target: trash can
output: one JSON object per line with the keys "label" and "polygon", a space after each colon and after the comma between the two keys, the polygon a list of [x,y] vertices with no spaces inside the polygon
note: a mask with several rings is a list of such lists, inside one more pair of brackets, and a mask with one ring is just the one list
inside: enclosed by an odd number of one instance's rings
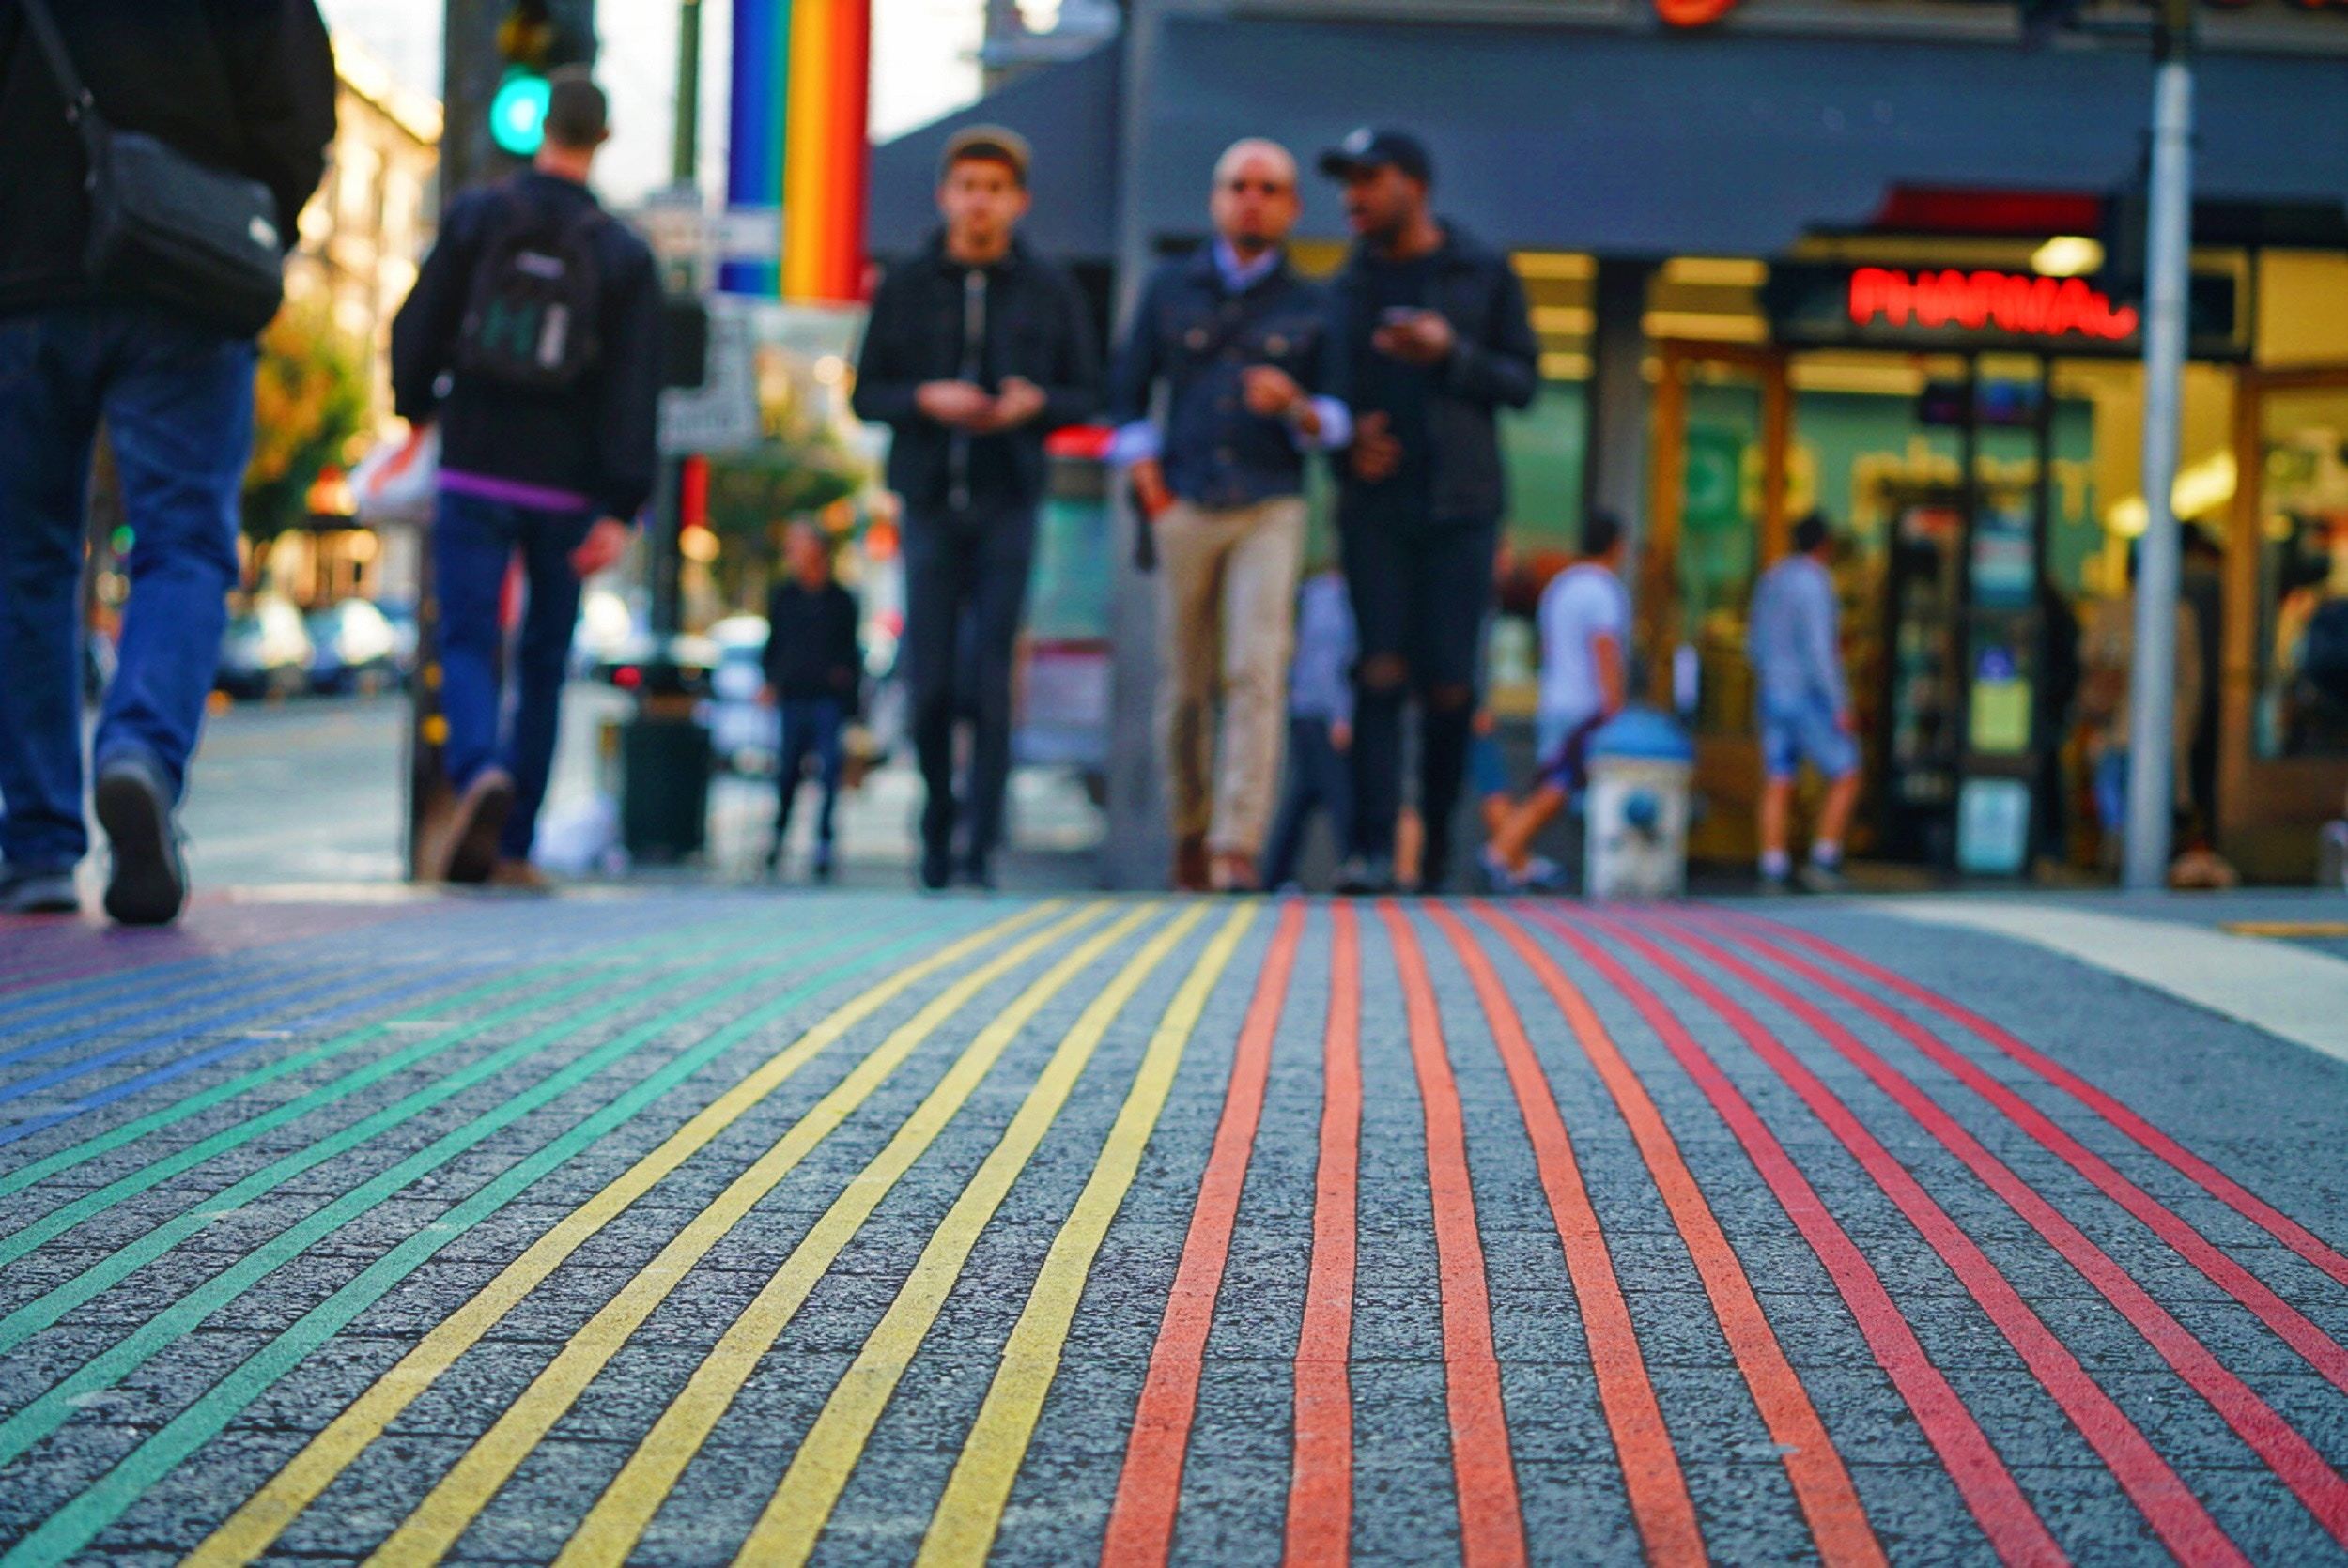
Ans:
{"label": "trash can", "polygon": [[1631,707],[1606,724],[1591,739],[1588,755],[1588,785],[1584,804],[1586,833],[1584,891],[1595,899],[1675,898],[1684,894],[1694,752],[1691,739],[1675,720],[1655,710]]}
{"label": "trash can", "polygon": [[630,858],[640,863],[673,864],[698,853],[705,847],[712,747],[707,728],[695,716],[693,697],[684,690],[667,689],[644,694],[636,715],[622,728],[622,841]]}

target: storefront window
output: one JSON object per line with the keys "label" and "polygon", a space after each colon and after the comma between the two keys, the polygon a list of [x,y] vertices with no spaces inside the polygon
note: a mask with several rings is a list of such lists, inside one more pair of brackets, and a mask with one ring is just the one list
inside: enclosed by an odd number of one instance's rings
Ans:
{"label": "storefront window", "polygon": [[1745,649],[1748,605],[1761,563],[1763,392],[1756,377],[1740,368],[1706,365],[1689,389],[1681,526],[1676,567],[1679,625],[1676,628],[1678,646],[1694,649],[1698,667],[1698,727],[1707,735],[1749,735],[1754,729],[1753,683]]}
{"label": "storefront window", "polygon": [[2264,399],[2261,419],[2260,669],[2256,717],[2257,748],[2263,758],[2348,755],[2348,381],[2339,386],[2274,390]]}

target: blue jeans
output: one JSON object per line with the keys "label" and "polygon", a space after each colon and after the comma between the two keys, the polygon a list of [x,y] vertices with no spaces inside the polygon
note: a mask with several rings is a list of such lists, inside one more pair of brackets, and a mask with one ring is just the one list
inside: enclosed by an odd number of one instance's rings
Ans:
{"label": "blue jeans", "polygon": [[253,439],[255,348],[142,305],[53,308],[0,319],[0,856],[18,871],[69,870],[87,853],[80,727],[81,584],[93,441],[101,418],[110,435],[128,527],[133,531],[117,670],[107,692],[95,743],[99,761],[131,752],[151,757],[178,792],[195,747],[226,622],[225,594],[237,584],[240,487]]}
{"label": "blue jeans", "polygon": [[[432,538],[443,680],[440,701],[448,728],[443,762],[451,782],[460,791],[487,767],[502,766],[515,779],[516,796],[501,838],[500,853],[511,859],[528,859],[551,773],[560,705],[583,585],[568,559],[586,538],[595,519],[584,514],[557,514],[444,492],[440,499]],[[506,574],[518,554],[527,593],[521,626],[509,667],[514,690],[509,729],[500,676],[501,605]]]}
{"label": "blue jeans", "polygon": [[[907,677],[914,741],[926,792],[921,827],[926,853],[941,858],[950,855],[958,814],[966,820],[965,857],[985,862],[1000,842],[1012,755],[1013,665],[1035,547],[1037,515],[1031,508],[1003,507],[964,515],[909,515],[904,531],[906,616],[900,657]],[[955,773],[955,727],[966,713],[973,731],[968,772],[958,812]]]}
{"label": "blue jeans", "polygon": [[1326,811],[1336,849],[1341,855],[1349,845],[1352,828],[1352,780],[1349,761],[1331,742],[1331,724],[1326,718],[1290,715],[1289,722],[1288,783],[1260,872],[1265,887],[1275,889],[1294,881],[1306,833],[1315,811]]}
{"label": "blue jeans", "polygon": [[775,840],[778,849],[786,842],[795,801],[804,779],[808,760],[814,759],[821,792],[816,834],[818,844],[827,849],[834,841],[834,820],[843,770],[842,732],[845,721],[844,705],[836,698],[784,699],[780,704],[780,798]]}

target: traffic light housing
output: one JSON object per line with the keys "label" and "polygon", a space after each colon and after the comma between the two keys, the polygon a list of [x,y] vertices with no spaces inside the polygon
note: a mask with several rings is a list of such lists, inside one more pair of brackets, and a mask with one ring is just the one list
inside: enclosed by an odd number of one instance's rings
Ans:
{"label": "traffic light housing", "polygon": [[[490,139],[501,151],[517,158],[533,158],[541,146],[549,95],[548,73],[557,68],[587,60],[590,39],[581,36],[578,19],[559,13],[555,0],[515,0],[497,29],[496,45],[504,67],[487,114]],[[565,12],[580,8],[571,5],[560,8]]]}

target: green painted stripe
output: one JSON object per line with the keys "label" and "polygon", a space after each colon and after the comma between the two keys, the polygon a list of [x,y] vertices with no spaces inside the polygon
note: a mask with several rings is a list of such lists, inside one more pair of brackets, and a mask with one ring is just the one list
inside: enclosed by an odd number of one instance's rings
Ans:
{"label": "green painted stripe", "polygon": [[[648,993],[640,981],[629,981],[618,993],[553,1022],[434,1081],[425,1087],[268,1165],[220,1192],[197,1198],[194,1207],[173,1217],[0,1320],[0,1355],[7,1352],[229,1213],[275,1191],[297,1176],[415,1117],[587,1027],[646,1003]],[[755,955],[774,939],[768,934],[726,945],[712,956],[666,973],[657,988],[672,994],[699,977],[748,961],[751,971],[713,992],[691,1012],[753,987],[769,977],[773,968]],[[571,993],[612,983],[610,976],[601,976],[563,990]],[[0,1423],[0,1465],[15,1455],[5,1437],[12,1422]],[[336,1207],[332,1205],[299,1224],[297,1230],[315,1224]],[[536,1011],[550,997],[501,1011]],[[581,1061],[595,1061],[612,1049],[606,1045]],[[550,1084],[576,1069],[576,1063],[546,1082]],[[546,1089],[543,1083],[508,1104]],[[641,1034],[641,1026],[620,1038],[628,1040]],[[490,1021],[466,1030],[477,1035]],[[844,945],[844,939],[818,951]],[[8,1238],[12,1245],[29,1232]]]}
{"label": "green painted stripe", "polygon": [[[306,1217],[139,1326],[136,1330],[0,1423],[0,1466],[11,1462],[73,1415],[76,1399],[116,1384],[267,1275],[388,1197],[595,1075],[666,1031],[772,980],[772,970],[761,968],[718,986],[638,1024]],[[0,1324],[5,1329],[67,1291],[87,1299],[76,1287],[103,1269],[111,1284],[130,1269],[113,1267],[127,1257],[134,1268],[254,1194],[232,1190],[210,1200],[202,1214],[184,1215]],[[522,1056],[645,1000],[640,990],[526,1038],[403,1105],[439,1102]],[[303,1169],[355,1145],[378,1116],[346,1130],[298,1156]],[[722,959],[674,972],[668,989],[725,965]],[[811,957],[846,944],[834,943],[797,956]]]}
{"label": "green painted stripe", "polygon": [[[50,1568],[73,1557],[170,1471],[221,1433],[240,1411],[446,1246],[518,1197],[532,1185],[629,1119],[750,1034],[850,977],[900,958],[905,951],[963,935],[970,923],[900,940],[842,963],[728,1024],[452,1207],[430,1229],[409,1237],[262,1347],[1,1558],[0,1568]],[[170,1311],[192,1329],[243,1286],[227,1284],[224,1274]],[[79,1373],[41,1399],[69,1401],[98,1384],[78,1385]],[[665,1021],[645,1027],[652,1034],[669,1025]]]}
{"label": "green painted stripe", "polygon": [[[0,1176],[0,1197],[6,1197],[239,1095],[318,1065],[386,1036],[396,1026],[511,993],[530,982],[587,967],[607,976],[615,963],[632,968],[658,960],[645,957],[703,941],[687,931],[646,945],[629,938],[630,951],[621,958],[591,953],[536,965],[462,991],[395,1019],[366,1025],[208,1089]],[[354,1076],[330,1084],[268,1115],[270,1127],[366,1085]],[[440,1042],[426,1042],[363,1069],[369,1084],[437,1050]],[[1,1265],[15,1254],[0,1254]]]}
{"label": "green painted stripe", "polygon": [[[347,1097],[499,1025],[616,983],[608,964],[586,977],[520,1000],[373,1063],[283,1106],[245,1121],[68,1203],[0,1240],[1,1268],[110,1207],[317,1109]],[[452,1085],[478,1081],[487,1064],[509,1060],[563,1032],[566,1024],[557,1024],[379,1113],[356,1126],[379,1130],[453,1092]],[[230,1209],[329,1157],[322,1143],[287,1158],[203,1203],[209,1209]],[[51,1299],[46,1296],[0,1320],[0,1354],[46,1323],[20,1329],[19,1320]],[[635,1000],[631,991],[589,1017],[603,1016]],[[758,945],[751,939],[721,949],[728,955]],[[359,1033],[378,1038],[392,1026],[384,1023]],[[164,1246],[174,1244],[198,1225],[178,1231]],[[147,1259],[144,1257],[115,1272],[114,1279]],[[712,966],[706,962],[680,973],[687,976]],[[265,1183],[248,1196],[237,1196],[256,1183]],[[73,1289],[89,1274],[57,1288]],[[680,939],[661,945],[668,947],[689,945]],[[167,1222],[175,1227],[190,1217]],[[631,962],[630,973],[644,966]]]}

